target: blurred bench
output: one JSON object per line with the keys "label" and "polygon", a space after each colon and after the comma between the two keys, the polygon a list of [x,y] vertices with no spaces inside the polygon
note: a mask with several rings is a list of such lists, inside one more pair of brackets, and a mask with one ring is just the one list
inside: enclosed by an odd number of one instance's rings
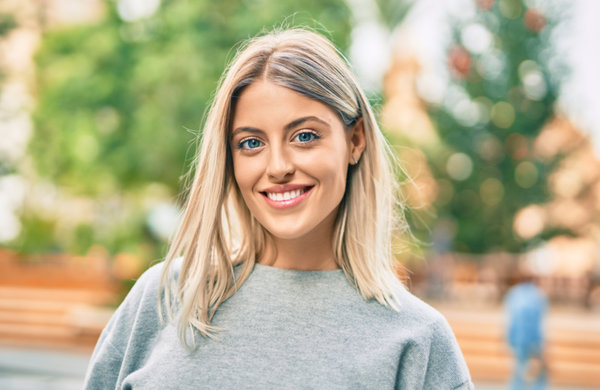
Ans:
{"label": "blurred bench", "polygon": [[102,259],[53,255],[24,260],[5,250],[0,252],[0,343],[5,345],[28,346],[86,350],[91,351],[113,310],[105,307],[117,304],[120,283],[113,278],[106,262]]}
{"label": "blurred bench", "polygon": [[[551,383],[563,385],[592,386],[600,386],[600,316],[587,313],[559,313],[551,312],[546,325],[547,330],[545,355],[547,360]],[[501,310],[456,310],[440,308],[454,331],[472,376],[475,380],[506,381],[510,378],[513,367],[513,359],[504,338],[505,326],[505,319]]]}

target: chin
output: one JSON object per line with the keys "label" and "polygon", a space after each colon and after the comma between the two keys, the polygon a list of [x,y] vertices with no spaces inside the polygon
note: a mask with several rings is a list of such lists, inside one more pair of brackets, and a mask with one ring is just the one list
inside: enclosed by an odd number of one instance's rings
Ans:
{"label": "chin", "polygon": [[291,240],[298,239],[308,234],[314,228],[313,226],[309,227],[298,226],[298,224],[283,224],[271,223],[271,224],[262,225],[271,235],[279,239],[286,240]]}
{"label": "chin", "polygon": [[295,215],[279,216],[270,216],[262,221],[257,218],[261,224],[272,236],[282,240],[295,240],[311,236],[313,240],[318,237],[322,237],[323,234],[327,235],[326,231],[329,231],[337,214],[337,208],[334,208],[330,213],[321,211],[319,212],[313,211],[309,213],[299,213]]}

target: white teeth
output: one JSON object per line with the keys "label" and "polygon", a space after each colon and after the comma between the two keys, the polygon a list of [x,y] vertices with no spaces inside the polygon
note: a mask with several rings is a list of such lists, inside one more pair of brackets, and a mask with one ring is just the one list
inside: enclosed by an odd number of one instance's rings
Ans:
{"label": "white teeth", "polygon": [[299,189],[282,193],[266,193],[267,197],[272,200],[277,201],[285,201],[293,199],[299,196],[305,192],[307,188],[301,188],[303,189]]}

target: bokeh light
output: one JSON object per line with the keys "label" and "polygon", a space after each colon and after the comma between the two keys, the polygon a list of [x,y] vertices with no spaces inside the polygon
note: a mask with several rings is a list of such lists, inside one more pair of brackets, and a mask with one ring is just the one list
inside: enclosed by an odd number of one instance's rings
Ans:
{"label": "bokeh light", "polygon": [[536,236],[542,232],[544,228],[546,218],[544,209],[537,205],[530,205],[520,210],[515,216],[514,225],[515,232],[524,239],[528,240]]}
{"label": "bokeh light", "polygon": [[498,179],[494,178],[488,178],[481,183],[480,190],[480,196],[483,202],[488,205],[493,206],[500,202],[504,196],[504,187],[502,183]]}
{"label": "bokeh light", "polygon": [[510,127],[513,123],[515,119],[515,111],[511,104],[506,102],[499,102],[494,104],[491,110],[491,119],[494,124],[499,128],[506,129]]}
{"label": "bokeh light", "polygon": [[471,174],[473,169],[473,165],[472,161],[469,156],[463,153],[455,153],[449,157],[446,166],[447,171],[450,176],[451,177],[456,180],[464,180],[468,178]]}
{"label": "bokeh light", "polygon": [[526,161],[521,163],[516,167],[515,172],[515,180],[520,187],[525,188],[530,188],[535,185],[538,179],[539,175],[538,171],[535,165],[528,161]]}

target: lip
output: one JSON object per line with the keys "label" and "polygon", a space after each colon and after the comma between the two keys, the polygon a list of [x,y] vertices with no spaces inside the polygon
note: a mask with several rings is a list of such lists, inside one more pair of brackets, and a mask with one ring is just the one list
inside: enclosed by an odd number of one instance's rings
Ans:
{"label": "lip", "polygon": [[282,193],[308,187],[313,187],[313,185],[299,184],[289,184],[287,185],[280,185],[274,186],[261,190],[260,192],[281,193]]}
{"label": "lip", "polygon": [[[259,192],[265,200],[268,205],[274,208],[279,209],[285,209],[290,208],[296,206],[302,202],[311,192],[315,185],[282,185],[268,188]],[[308,189],[302,194],[293,199],[286,200],[280,201],[276,201],[269,198],[266,194],[266,192],[275,193],[282,193],[308,187]]]}

